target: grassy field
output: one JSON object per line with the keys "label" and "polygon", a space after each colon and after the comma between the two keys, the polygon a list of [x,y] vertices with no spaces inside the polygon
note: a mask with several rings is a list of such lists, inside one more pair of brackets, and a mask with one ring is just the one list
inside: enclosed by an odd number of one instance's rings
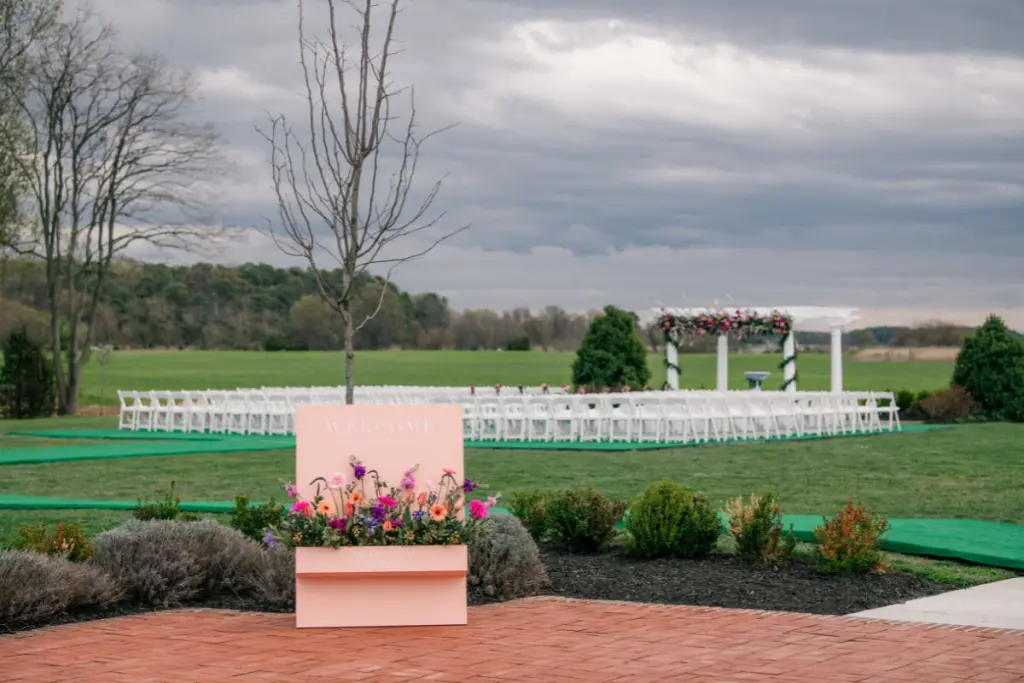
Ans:
{"label": "grassy field", "polygon": [[[339,385],[344,382],[343,354],[336,352],[123,351],[114,353],[103,375],[103,404],[116,405],[116,390],[234,389],[239,387]],[[574,353],[540,352],[375,351],[358,353],[356,364],[356,382],[368,385],[482,386],[558,384],[569,381]],[[947,386],[952,374],[952,362],[860,362],[846,358],[844,372],[846,387],[853,390],[931,390]],[[745,389],[744,371],[771,371],[768,387],[781,383],[777,354],[763,355],[737,355],[730,357],[730,386]],[[689,388],[713,388],[715,383],[715,359],[713,355],[682,355],[682,384]],[[829,388],[829,356],[822,354],[802,354],[798,362],[800,387],[811,391]],[[81,405],[100,405],[101,368],[93,361],[84,369]],[[661,356],[651,355],[652,385],[660,386],[666,375]]]}
{"label": "grassy field", "polygon": [[[669,479],[706,493],[717,506],[732,497],[771,489],[780,495],[785,512],[820,514],[832,513],[851,498],[891,517],[956,517],[1024,524],[1024,461],[1019,454],[1024,425],[993,424],[964,426],[937,431],[801,442],[740,444],[633,453],[569,453],[471,450],[465,454],[468,475],[489,485],[488,493],[587,485],[621,498],[635,498],[652,482]],[[81,498],[118,499],[158,498],[173,480],[182,500],[229,500],[241,493],[260,500],[280,495],[280,484],[294,476],[294,453],[283,451],[0,466],[0,493]],[[128,513],[75,511],[45,513],[0,511],[0,542],[13,539],[21,523],[80,518],[91,532],[114,525]],[[98,428],[110,426],[110,420],[47,420],[31,427]],[[3,448],[43,446],[69,442],[21,439],[0,435]]]}

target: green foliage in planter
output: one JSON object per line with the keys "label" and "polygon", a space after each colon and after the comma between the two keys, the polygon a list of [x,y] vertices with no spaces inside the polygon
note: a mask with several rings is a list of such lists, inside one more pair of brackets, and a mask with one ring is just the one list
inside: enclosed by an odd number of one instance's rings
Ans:
{"label": "green foliage in planter", "polygon": [[645,347],[636,330],[636,319],[634,314],[608,305],[604,310],[604,315],[594,318],[582,340],[572,367],[572,381],[575,386],[593,388],[619,388],[625,386],[640,388],[649,383],[650,377]]}
{"label": "green foliage in planter", "polygon": [[469,563],[468,582],[470,593],[487,600],[505,601],[537,594],[548,582],[546,570],[540,558],[538,547],[519,520],[514,516],[498,515],[490,518],[483,526],[483,532],[469,544]]}
{"label": "green foliage in planter", "polygon": [[621,518],[627,506],[626,502],[607,498],[593,489],[584,488],[568,490],[552,494],[547,503],[547,524],[546,531],[548,539],[557,545],[571,552],[586,553],[600,552],[615,533],[615,526]]}
{"label": "green foliage in planter", "polygon": [[978,402],[984,415],[993,420],[1024,421],[1024,343],[1009,330],[1001,318],[992,314],[977,331],[966,338],[957,357],[952,384],[962,387]]}
{"label": "green foliage in planter", "polygon": [[662,482],[650,485],[640,500],[632,505],[626,521],[627,547],[631,554],[648,559],[669,557],[694,559],[707,557],[712,551],[722,528],[716,512],[706,497],[700,494],[694,494],[672,482]]}

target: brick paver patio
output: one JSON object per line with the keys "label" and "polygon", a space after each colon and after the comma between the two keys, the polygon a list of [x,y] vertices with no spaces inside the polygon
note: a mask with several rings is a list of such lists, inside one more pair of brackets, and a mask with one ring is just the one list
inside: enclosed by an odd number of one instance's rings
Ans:
{"label": "brick paver patio", "polygon": [[185,683],[351,681],[577,682],[597,683],[619,681],[870,683],[918,681],[932,683],[1024,681],[1024,632],[895,624],[858,619],[732,610],[539,599],[471,609],[469,627],[348,630],[295,630],[292,616],[212,611],[176,611],[72,625],[0,638],[0,681],[99,683]]}

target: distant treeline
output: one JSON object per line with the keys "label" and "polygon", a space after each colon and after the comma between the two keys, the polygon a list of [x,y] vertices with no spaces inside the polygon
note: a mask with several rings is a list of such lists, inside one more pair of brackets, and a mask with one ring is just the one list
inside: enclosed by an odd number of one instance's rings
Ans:
{"label": "distant treeline", "polygon": [[[92,343],[127,348],[183,348],[255,350],[330,350],[342,348],[340,318],[323,302],[311,272],[298,268],[278,268],[261,263],[234,267],[206,264],[178,267],[124,260],[114,265],[104,284]],[[409,348],[440,349],[576,350],[594,312],[583,314],[568,312],[554,305],[534,312],[524,308],[500,312],[485,309],[452,311],[446,298],[435,293],[408,293],[396,286],[368,276],[356,285],[357,308],[364,313],[372,310],[384,294],[379,314],[362,329],[357,338],[357,349]],[[49,339],[48,297],[42,262],[15,260],[0,264],[0,335],[5,336],[12,327],[24,325],[38,338]],[[845,346],[958,346],[970,328],[937,322],[918,327],[877,327],[846,333]],[[828,346],[828,334],[797,332],[801,346]],[[657,330],[640,329],[641,336],[652,351],[663,343]],[[686,350],[697,352],[713,351],[713,340],[701,339]],[[68,305],[72,297],[64,292],[61,305]],[[327,276],[340,279],[340,271]]]}

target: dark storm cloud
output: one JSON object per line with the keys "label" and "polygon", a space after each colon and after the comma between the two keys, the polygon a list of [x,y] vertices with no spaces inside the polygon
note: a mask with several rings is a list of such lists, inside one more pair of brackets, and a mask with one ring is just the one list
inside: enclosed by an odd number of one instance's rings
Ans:
{"label": "dark storm cloud", "polygon": [[[698,299],[728,293],[760,299],[815,294],[810,303],[921,307],[1023,307],[1024,268],[1024,3],[1013,0],[803,0],[704,2],[696,0],[507,0],[416,0],[403,18],[399,81],[416,83],[418,111],[426,127],[460,122],[426,151],[423,182],[449,174],[436,208],[447,211],[446,226],[474,225],[447,249],[408,269],[403,285],[450,292],[456,305],[599,305],[610,300],[633,306],[685,292]],[[161,52],[176,64],[196,70],[204,87],[204,114],[219,125],[234,153],[235,169],[222,188],[218,219],[246,228],[272,216],[265,145],[252,128],[270,113],[302,114],[293,0],[100,1],[128,44]],[[254,237],[231,256],[280,261],[272,245]],[[788,267],[767,279],[757,266],[782,258]]]}

